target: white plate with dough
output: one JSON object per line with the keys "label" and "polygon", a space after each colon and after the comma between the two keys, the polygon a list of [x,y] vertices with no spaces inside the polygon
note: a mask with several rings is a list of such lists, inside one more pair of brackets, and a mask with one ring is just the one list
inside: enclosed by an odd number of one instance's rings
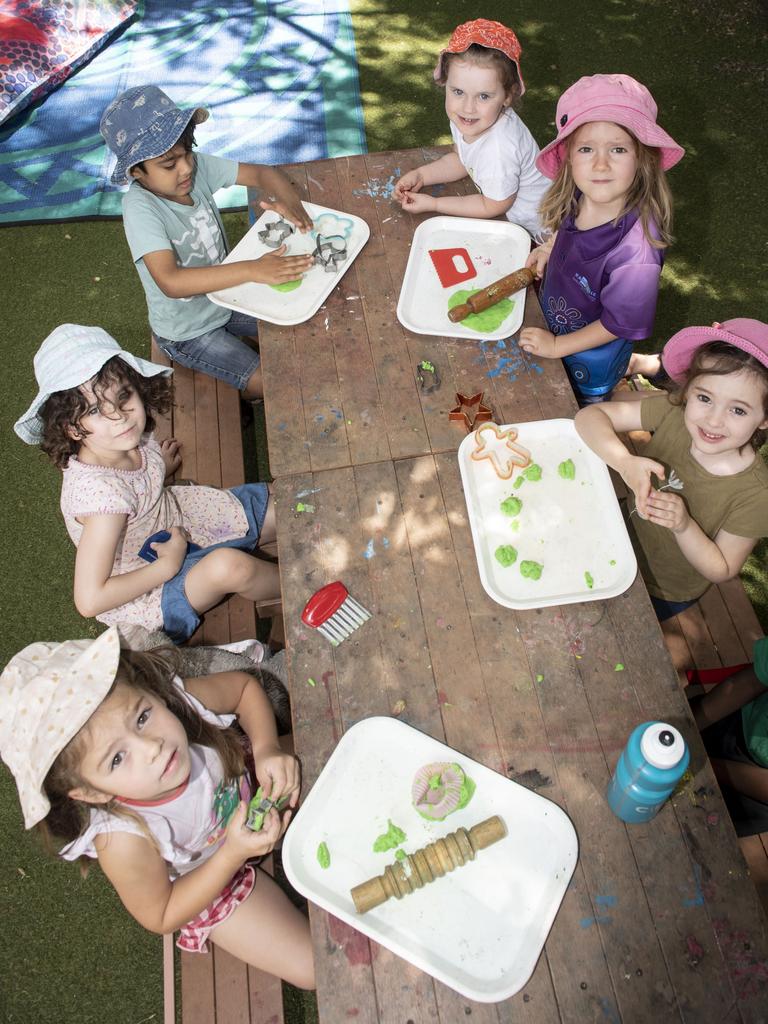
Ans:
{"label": "white plate with dough", "polygon": [[[570,819],[557,805],[398,720],[374,716],[357,723],[344,734],[287,831],[281,857],[291,885],[320,907],[470,999],[482,1002],[499,1002],[519,991],[531,976],[576,865],[578,840]],[[373,852],[373,843],[391,822],[407,834],[401,848],[409,854],[461,827],[468,829],[496,814],[506,823],[507,837],[476,853],[475,859],[399,900],[394,898],[364,914],[357,914],[349,889],[383,872],[386,866],[395,862],[395,851]],[[418,769],[431,762],[457,763],[477,786],[469,803],[440,822],[426,821],[411,805],[411,783]],[[317,847],[325,841],[330,854],[330,867],[323,869],[317,861]]]}
{"label": "white plate with dough", "polygon": [[[326,272],[322,266],[313,265],[298,281],[275,286],[253,282],[207,294],[214,303],[279,325],[293,325],[304,322],[313,316],[352,263],[370,236],[370,230],[366,222],[355,215],[305,202],[304,207],[313,219],[313,230],[304,234],[296,230],[286,239],[287,255],[298,255],[312,252],[316,246],[318,233],[324,237],[341,234],[347,241],[347,260],[334,272]],[[274,250],[259,239],[258,235],[268,224],[283,219],[274,211],[265,211],[223,262],[226,264],[248,259],[256,259]]]}
{"label": "white plate with dough", "polygon": [[[524,321],[525,289],[519,291],[482,313],[455,324],[448,319],[449,306],[465,301],[468,295],[523,267],[530,252],[532,238],[523,228],[510,222],[445,216],[435,216],[421,223],[415,230],[397,308],[398,319],[407,329],[420,334],[478,339],[506,338],[516,333]],[[474,276],[454,284],[444,285],[434,260],[441,266],[444,280],[474,271]]]}
{"label": "white plate with dough", "polygon": [[[532,463],[541,467],[541,480],[527,480],[524,470],[516,469],[509,480],[500,479],[490,461],[471,458],[476,445],[476,432],[469,433],[459,447],[458,458],[480,577],[485,591],[499,604],[519,610],[610,598],[623,593],[635,579],[637,563],[607,467],[578,436],[572,419],[551,419],[516,425],[518,443],[530,452]],[[518,516],[506,515],[500,505],[511,496],[523,503]],[[538,580],[521,574],[522,562],[535,562],[542,567]],[[511,546],[517,556],[508,566],[501,564],[495,552]],[[561,477],[558,466],[569,460],[573,463],[574,479]],[[504,455],[503,441],[498,446],[500,456]]]}

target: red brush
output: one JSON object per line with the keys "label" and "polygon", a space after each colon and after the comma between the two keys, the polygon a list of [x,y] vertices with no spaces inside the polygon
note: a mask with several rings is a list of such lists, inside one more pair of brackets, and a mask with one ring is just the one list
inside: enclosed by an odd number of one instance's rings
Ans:
{"label": "red brush", "polygon": [[352,597],[342,582],[336,581],[326,585],[316,592],[306,604],[301,617],[305,625],[316,628],[335,646],[344,641],[372,615]]}

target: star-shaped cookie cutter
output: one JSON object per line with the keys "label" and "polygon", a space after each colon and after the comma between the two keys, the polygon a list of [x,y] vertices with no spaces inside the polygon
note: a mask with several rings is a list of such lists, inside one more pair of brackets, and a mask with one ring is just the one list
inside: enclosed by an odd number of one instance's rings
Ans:
{"label": "star-shaped cookie cutter", "polygon": [[450,421],[459,422],[465,425],[467,432],[473,430],[478,423],[485,423],[493,419],[493,411],[483,403],[484,391],[468,397],[461,393],[456,393],[457,406],[449,411],[448,416]]}
{"label": "star-shaped cookie cutter", "polygon": [[[475,447],[472,451],[470,457],[475,461],[489,460],[498,477],[504,480],[509,479],[513,474],[516,468],[526,468],[530,463],[531,459],[530,452],[522,446],[516,443],[518,432],[513,426],[503,431],[494,423],[488,422],[479,427],[475,433]],[[488,434],[492,433],[494,441],[504,441],[504,454],[502,458],[495,446],[489,447],[484,433]]]}
{"label": "star-shaped cookie cutter", "polygon": [[316,247],[313,253],[314,263],[324,268],[325,272],[332,273],[336,272],[341,264],[345,262],[348,256],[346,239],[341,235],[322,236],[318,234]]}
{"label": "star-shaped cookie cutter", "polygon": [[279,248],[289,236],[295,231],[295,227],[284,219],[280,219],[269,223],[257,233],[261,242],[270,248]]}

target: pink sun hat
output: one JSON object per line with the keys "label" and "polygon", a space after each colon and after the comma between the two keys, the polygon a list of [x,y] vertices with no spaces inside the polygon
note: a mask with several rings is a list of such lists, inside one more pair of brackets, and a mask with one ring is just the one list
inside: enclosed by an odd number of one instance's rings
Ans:
{"label": "pink sun hat", "polygon": [[500,51],[515,65],[520,83],[520,95],[524,95],[525,89],[520,64],[522,48],[514,32],[499,22],[487,19],[478,19],[462,24],[455,29],[446,47],[441,51],[433,74],[436,81],[443,77],[443,60],[446,53],[463,53],[473,44]]}
{"label": "pink sun hat", "polygon": [[685,152],[657,123],[657,106],[649,90],[630,76],[621,74],[597,75],[583,77],[565,91],[558,102],[556,112],[557,138],[542,150],[536,160],[536,166],[547,177],[554,179],[565,157],[564,140],[583,124],[602,121],[615,123],[628,130],[643,144],[661,150],[661,168],[668,170],[682,158]]}
{"label": "pink sun hat", "polygon": [[685,328],[673,335],[664,347],[662,354],[662,361],[664,368],[671,378],[677,382],[683,381],[698,348],[713,341],[723,341],[746,352],[768,368],[768,324],[755,319],[745,318],[736,318],[710,326],[693,326]]}

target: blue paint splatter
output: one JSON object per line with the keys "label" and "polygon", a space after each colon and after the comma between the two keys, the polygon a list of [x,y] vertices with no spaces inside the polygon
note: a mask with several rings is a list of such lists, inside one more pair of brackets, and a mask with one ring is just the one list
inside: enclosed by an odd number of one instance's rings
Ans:
{"label": "blue paint splatter", "polygon": [[612,918],[608,915],[599,915],[598,915],[581,918],[579,922],[581,928],[584,929],[589,927],[593,924],[609,924],[612,922]]}
{"label": "blue paint splatter", "polygon": [[385,537],[383,539],[383,546],[386,550],[389,547],[390,543],[389,539]]}
{"label": "blue paint splatter", "polygon": [[278,423],[277,428],[279,431],[284,431],[287,427],[287,423],[284,421],[282,421]]}
{"label": "blue paint splatter", "polygon": [[313,488],[307,488],[295,493],[297,494],[294,496],[298,499],[317,493],[322,489],[318,487]]}
{"label": "blue paint splatter", "polygon": [[314,416],[315,422],[320,423],[324,421],[325,417],[321,414],[318,414]]}
{"label": "blue paint splatter", "polygon": [[596,895],[594,898],[594,902],[598,905],[611,907],[616,905],[617,899],[614,895]]}
{"label": "blue paint splatter", "polygon": [[331,407],[331,411],[337,419],[343,419],[343,413],[341,410]]}
{"label": "blue paint splatter", "polygon": [[499,340],[496,344],[496,348],[499,349],[504,349],[506,348],[506,344],[504,340]]}
{"label": "blue paint splatter", "polygon": [[375,556],[374,544],[374,540],[371,538],[369,541],[363,554],[366,559],[370,559]]}
{"label": "blue paint splatter", "polygon": [[704,903],[704,896],[701,884],[701,867],[695,862],[693,866],[695,885],[695,895],[690,898],[684,898],[682,901],[682,906],[687,907],[702,906]]}
{"label": "blue paint splatter", "polygon": [[600,1005],[603,1015],[613,1024],[620,1024],[620,1018],[613,1004],[605,997],[600,997]]}
{"label": "blue paint splatter", "polygon": [[398,166],[390,177],[385,181],[379,178],[371,178],[362,189],[353,190],[353,195],[360,196],[368,196],[372,198],[378,198],[391,199],[393,195],[396,182],[402,174]]}

